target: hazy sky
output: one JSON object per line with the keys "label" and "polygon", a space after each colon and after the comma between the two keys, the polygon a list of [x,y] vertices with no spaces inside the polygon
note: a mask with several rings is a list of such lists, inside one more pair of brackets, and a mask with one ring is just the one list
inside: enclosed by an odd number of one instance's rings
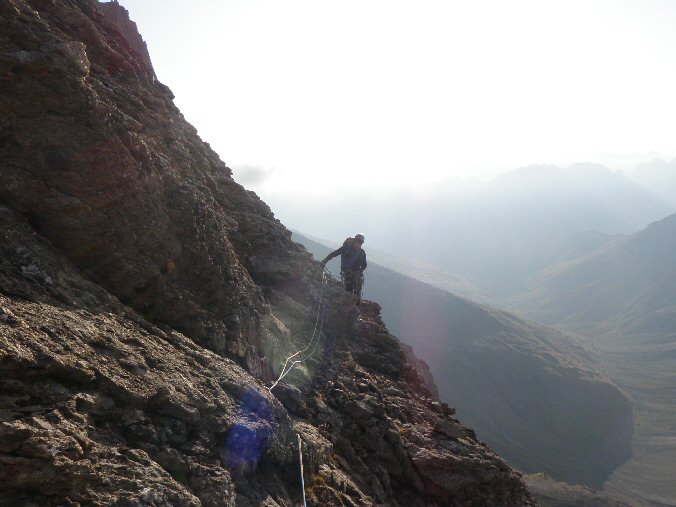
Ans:
{"label": "hazy sky", "polygon": [[621,164],[623,160],[653,154],[676,157],[676,1],[670,0],[406,0],[122,0],[147,42],[158,77],[174,91],[177,105],[245,185],[264,194],[290,188],[331,191],[340,187],[396,186],[446,177],[486,176],[525,164],[588,161]]}

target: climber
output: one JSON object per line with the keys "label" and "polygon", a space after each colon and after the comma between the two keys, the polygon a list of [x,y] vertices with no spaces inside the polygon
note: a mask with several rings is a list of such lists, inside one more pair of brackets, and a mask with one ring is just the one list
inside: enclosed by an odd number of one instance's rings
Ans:
{"label": "climber", "polygon": [[358,234],[353,238],[347,238],[341,247],[328,255],[321,262],[322,266],[326,266],[327,262],[341,254],[341,278],[345,286],[345,290],[357,295],[357,305],[359,305],[361,298],[361,293],[364,281],[363,271],[367,268],[366,252],[361,248],[364,242],[364,235]]}

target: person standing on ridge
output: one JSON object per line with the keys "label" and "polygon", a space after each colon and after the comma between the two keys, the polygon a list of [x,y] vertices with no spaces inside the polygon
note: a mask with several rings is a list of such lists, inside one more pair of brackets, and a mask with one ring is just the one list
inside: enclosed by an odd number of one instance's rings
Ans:
{"label": "person standing on ridge", "polygon": [[366,254],[362,247],[364,240],[363,234],[358,234],[353,238],[347,238],[341,247],[331,253],[320,262],[324,268],[328,261],[339,255],[341,256],[341,278],[345,286],[345,290],[357,295],[358,299],[357,304],[358,306],[361,300],[361,293],[364,281],[363,271],[367,268]]}

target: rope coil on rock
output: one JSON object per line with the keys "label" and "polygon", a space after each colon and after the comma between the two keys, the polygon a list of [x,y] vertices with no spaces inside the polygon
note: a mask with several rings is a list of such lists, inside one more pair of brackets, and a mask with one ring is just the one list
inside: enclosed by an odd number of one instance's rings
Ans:
{"label": "rope coil on rock", "polygon": [[[284,377],[290,373],[295,366],[310,359],[316,351],[323,327],[324,319],[324,315],[322,312],[323,296],[324,286],[328,275],[325,269],[322,274],[322,279],[320,287],[320,293],[316,319],[313,331],[310,340],[304,349],[302,349],[287,357],[280,374],[277,380],[267,389],[271,391]],[[309,354],[301,359],[298,359],[289,363],[290,360],[297,356],[306,352],[313,344],[314,342],[314,346]],[[317,339],[315,340],[315,334]]]}

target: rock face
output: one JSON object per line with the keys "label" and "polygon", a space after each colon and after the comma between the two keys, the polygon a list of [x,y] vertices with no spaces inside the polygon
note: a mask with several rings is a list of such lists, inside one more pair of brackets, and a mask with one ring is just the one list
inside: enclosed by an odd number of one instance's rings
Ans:
{"label": "rock face", "polygon": [[[435,400],[426,383],[381,322],[377,304],[363,303],[361,311],[333,280],[323,281],[321,269],[255,195],[233,181],[229,170],[174,107],[171,92],[156,79],[147,51],[124,10],[116,3],[101,5],[92,0],[7,0],[0,3],[0,473],[0,505],[214,505],[297,505],[301,497],[297,435],[301,435],[308,498],[310,505],[534,505],[520,477],[452,416],[453,410]],[[313,354],[271,391],[267,390],[288,355],[304,347],[314,336]]]}
{"label": "rock face", "polygon": [[181,330],[212,350],[238,357],[242,364],[260,374],[264,368],[254,351],[264,300],[254,282],[271,283],[295,272],[303,255],[275,220],[265,204],[231,180],[230,171],[206,145],[173,105],[171,92],[157,81],[147,58],[137,52],[118,27],[92,2],[3,2],[2,11],[3,34],[8,34],[0,65],[7,72],[2,82],[3,142],[4,147],[0,199],[24,215],[87,274],[151,320],[161,320]]}

